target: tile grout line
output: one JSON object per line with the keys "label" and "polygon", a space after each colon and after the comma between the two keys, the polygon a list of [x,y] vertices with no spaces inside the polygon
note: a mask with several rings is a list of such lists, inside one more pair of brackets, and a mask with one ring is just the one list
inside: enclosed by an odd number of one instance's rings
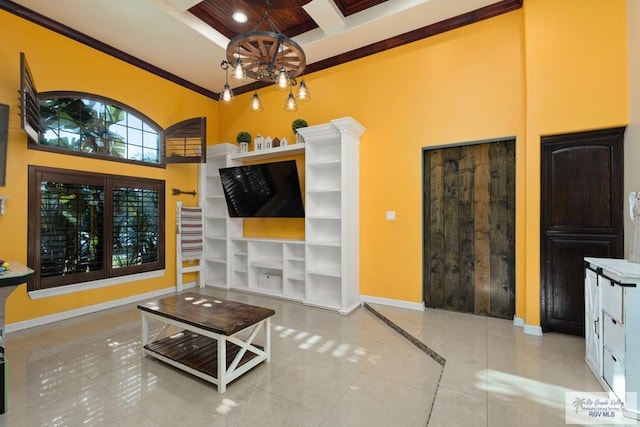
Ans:
{"label": "tile grout line", "polygon": [[429,411],[426,426],[428,426],[430,421],[431,416],[444,370],[446,359],[430,348],[425,344],[413,336],[365,302],[363,302],[363,307],[369,311],[397,332],[427,355],[442,367],[436,386],[433,399]]}

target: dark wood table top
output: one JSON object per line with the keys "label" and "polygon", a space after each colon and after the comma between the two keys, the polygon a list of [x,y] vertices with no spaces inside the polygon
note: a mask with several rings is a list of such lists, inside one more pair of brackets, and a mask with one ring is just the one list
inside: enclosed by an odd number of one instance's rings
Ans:
{"label": "dark wood table top", "polygon": [[164,317],[183,322],[212,332],[228,336],[259,322],[275,314],[274,310],[268,308],[260,307],[191,292],[182,292],[167,297],[142,303],[136,306],[140,309]]}
{"label": "dark wood table top", "polygon": [[11,286],[15,286],[24,283],[30,279],[34,272],[31,268],[28,267],[13,261],[9,261],[9,269],[4,271],[0,275],[0,287]]}

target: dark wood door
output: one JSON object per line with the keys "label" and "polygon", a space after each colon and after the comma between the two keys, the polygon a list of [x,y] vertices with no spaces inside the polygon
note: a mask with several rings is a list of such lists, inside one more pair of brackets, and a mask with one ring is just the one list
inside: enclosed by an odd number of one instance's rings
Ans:
{"label": "dark wood door", "polygon": [[423,294],[425,306],[502,318],[513,318],[515,307],[515,139],[427,150],[424,153],[424,251]]}
{"label": "dark wood door", "polygon": [[542,137],[541,178],[541,323],[543,332],[558,332],[576,335],[584,335],[584,273],[583,260],[585,256],[623,258],[623,147],[624,127],[601,130]]}

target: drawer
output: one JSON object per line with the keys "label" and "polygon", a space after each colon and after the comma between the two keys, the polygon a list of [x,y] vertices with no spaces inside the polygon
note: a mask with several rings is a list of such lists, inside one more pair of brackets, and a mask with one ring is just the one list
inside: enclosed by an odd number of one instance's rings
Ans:
{"label": "drawer", "polygon": [[603,354],[603,376],[605,381],[618,398],[623,401],[625,400],[625,369],[624,362],[611,354],[607,348],[605,348]]}
{"label": "drawer", "polygon": [[608,313],[604,313],[603,320],[603,334],[604,346],[607,347],[614,356],[619,359],[624,360],[626,346],[625,345],[625,326],[611,317]]}
{"label": "drawer", "polygon": [[602,309],[610,315],[614,319],[620,322],[624,323],[623,314],[623,303],[624,293],[622,287],[614,284],[608,279],[606,277],[600,276],[600,280],[602,301]]}

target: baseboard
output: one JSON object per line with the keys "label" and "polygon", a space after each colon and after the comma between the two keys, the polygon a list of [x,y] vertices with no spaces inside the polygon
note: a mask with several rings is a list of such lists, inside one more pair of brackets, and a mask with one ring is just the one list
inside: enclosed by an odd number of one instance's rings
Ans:
{"label": "baseboard", "polygon": [[514,326],[522,328],[524,327],[525,323],[523,318],[520,318],[516,316],[514,316],[513,321]]}
{"label": "baseboard", "polygon": [[361,295],[360,298],[362,302],[384,305],[402,308],[420,311],[424,311],[424,302],[418,303],[401,300],[383,298],[365,295]]}
{"label": "baseboard", "polygon": [[539,336],[543,336],[542,329],[540,326],[536,326],[525,324],[524,324],[523,328],[523,332],[528,335]]}
{"label": "baseboard", "polygon": [[543,336],[542,330],[540,326],[535,326],[526,324],[523,318],[518,317],[514,316],[513,322],[514,326],[522,328],[524,333],[530,335],[539,336]]}
{"label": "baseboard", "polygon": [[[148,299],[155,298],[159,296],[170,294],[175,292],[175,286],[170,287],[155,291],[136,295],[120,299],[67,311],[31,319],[25,321],[6,324],[4,333],[15,332],[33,327],[46,325],[55,322],[68,319],[75,317],[125,305]],[[195,282],[186,284],[182,288],[195,287]]]}

